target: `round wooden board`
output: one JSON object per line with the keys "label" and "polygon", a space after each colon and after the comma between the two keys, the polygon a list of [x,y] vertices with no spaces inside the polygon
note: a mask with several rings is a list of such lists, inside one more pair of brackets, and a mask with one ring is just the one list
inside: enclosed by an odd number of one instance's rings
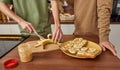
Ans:
{"label": "round wooden board", "polygon": [[[101,54],[102,50],[102,48],[97,44],[91,41],[88,41],[88,43],[86,47],[93,48],[97,49],[98,51],[93,55],[92,56],[80,55],[79,56],[75,54],[72,54],[61,49],[63,52],[64,53],[69,56],[71,57],[80,58],[84,58],[82,59],[87,58],[94,58],[99,55]],[[66,44],[70,42],[68,41],[64,43],[60,46],[62,47]]]}

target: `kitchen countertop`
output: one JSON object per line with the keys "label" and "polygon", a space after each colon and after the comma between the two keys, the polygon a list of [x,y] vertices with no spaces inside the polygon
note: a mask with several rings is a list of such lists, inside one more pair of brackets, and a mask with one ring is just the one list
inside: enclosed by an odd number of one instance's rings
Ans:
{"label": "kitchen countertop", "polygon": [[[20,62],[18,54],[17,47],[15,48],[6,55],[0,59],[0,70],[5,70],[3,66],[3,62],[8,59],[11,58],[15,58],[19,60],[19,65],[16,67],[9,70],[120,70],[120,61],[117,57],[113,56],[111,52],[107,50],[108,51],[104,52],[98,56],[94,59],[83,59],[73,58],[66,55],[62,52],[63,51],[58,50],[47,52],[41,53],[37,53],[32,56],[34,57],[33,60],[30,62],[24,63]],[[70,40],[74,39],[76,37],[82,37],[88,40],[94,41],[94,42],[98,43],[98,37],[96,36],[78,36],[68,35],[64,35],[64,42]],[[38,40],[38,38],[36,37],[30,37],[28,38],[24,41],[23,42],[31,41],[34,40]]]}
{"label": "kitchen countertop", "polygon": [[26,39],[24,38],[17,39],[15,38],[16,39],[11,38],[7,38],[1,39],[0,37],[0,58],[1,58],[10,51],[14,48],[20,43],[24,40]]}

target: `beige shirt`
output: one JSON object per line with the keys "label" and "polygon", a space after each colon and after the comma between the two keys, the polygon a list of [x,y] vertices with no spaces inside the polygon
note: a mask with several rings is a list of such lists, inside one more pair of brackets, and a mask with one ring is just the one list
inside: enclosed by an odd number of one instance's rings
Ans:
{"label": "beige shirt", "polygon": [[109,36],[110,28],[109,29],[110,23],[110,18],[112,10],[112,6],[113,0],[67,0],[70,5],[73,5],[72,3],[74,3],[74,9],[75,19],[74,24],[75,22],[75,29],[74,34],[77,35],[87,35],[85,34],[89,35],[94,34],[99,36],[99,40],[102,41],[107,41],[109,40]]}

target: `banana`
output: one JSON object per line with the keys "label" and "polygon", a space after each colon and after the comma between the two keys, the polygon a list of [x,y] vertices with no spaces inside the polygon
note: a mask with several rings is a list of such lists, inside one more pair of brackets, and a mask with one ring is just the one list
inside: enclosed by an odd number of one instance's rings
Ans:
{"label": "banana", "polygon": [[51,38],[52,34],[48,34],[47,37],[49,40]]}
{"label": "banana", "polygon": [[44,50],[46,48],[44,47],[48,44],[58,44],[59,46],[59,43],[57,42],[55,42],[51,39],[50,38],[51,34],[48,34],[47,37],[47,39],[39,40],[37,43],[39,44],[35,45],[35,47],[42,46]]}
{"label": "banana", "polygon": [[54,42],[50,39],[45,39],[41,41],[41,45],[43,48],[44,49],[45,49],[45,45],[49,44],[53,44]]}
{"label": "banana", "polygon": [[40,40],[36,42],[39,43],[35,45],[36,48],[40,46],[44,47],[42,48],[45,49],[45,45],[50,44],[56,43],[51,40],[53,39],[43,39],[45,40]]}

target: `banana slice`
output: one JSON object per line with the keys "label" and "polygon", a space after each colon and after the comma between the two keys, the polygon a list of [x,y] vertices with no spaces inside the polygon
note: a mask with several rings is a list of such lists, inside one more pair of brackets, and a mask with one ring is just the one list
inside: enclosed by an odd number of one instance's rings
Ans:
{"label": "banana slice", "polygon": [[89,48],[87,52],[89,53],[93,53],[97,51],[95,48]]}
{"label": "banana slice", "polygon": [[39,47],[41,45],[41,41],[40,40],[36,42],[38,43],[35,45],[35,48]]}
{"label": "banana slice", "polygon": [[85,52],[90,48],[86,47],[82,47],[80,50],[80,51]]}
{"label": "banana slice", "polygon": [[73,48],[68,49],[69,53],[74,54],[78,53],[77,52],[77,49],[76,49],[72,47]]}
{"label": "banana slice", "polygon": [[85,55],[85,52],[79,50],[76,55]]}

